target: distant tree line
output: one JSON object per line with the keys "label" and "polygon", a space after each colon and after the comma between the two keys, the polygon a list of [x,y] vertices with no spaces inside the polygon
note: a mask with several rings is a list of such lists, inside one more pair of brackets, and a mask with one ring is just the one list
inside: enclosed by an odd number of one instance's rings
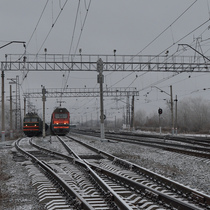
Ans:
{"label": "distant tree line", "polygon": [[[203,133],[205,134],[210,133],[210,101],[204,99],[200,97],[196,98],[185,98],[177,102],[177,127],[178,133]],[[138,130],[159,132],[159,118],[158,109],[153,113],[148,116],[144,110],[137,110],[135,113],[134,125],[134,129]],[[160,115],[161,119],[161,131],[166,133],[168,132],[170,133],[172,129],[171,124],[171,110],[170,103],[166,103],[165,107],[162,107],[163,113]],[[108,130],[122,129],[125,123],[125,119],[119,118],[114,121],[106,119],[104,123],[105,123],[105,128]],[[79,126],[86,128],[100,129],[100,120],[93,120],[91,121],[86,121]],[[175,102],[174,105],[174,130],[176,126],[175,121]]]}
{"label": "distant tree line", "polygon": [[[177,126],[178,132],[189,133],[189,132],[200,133],[209,133],[210,129],[210,101],[204,99],[200,97],[196,98],[186,98],[179,101],[178,100],[177,111]],[[138,110],[135,114],[135,125],[136,129],[149,130],[158,131],[159,127],[159,116],[157,111],[154,113],[148,116],[146,114],[143,110]],[[171,131],[171,115],[170,104],[166,104],[166,108],[163,108],[163,112],[161,116],[161,127],[163,132],[166,131]],[[174,107],[174,121],[175,119],[175,105]]]}

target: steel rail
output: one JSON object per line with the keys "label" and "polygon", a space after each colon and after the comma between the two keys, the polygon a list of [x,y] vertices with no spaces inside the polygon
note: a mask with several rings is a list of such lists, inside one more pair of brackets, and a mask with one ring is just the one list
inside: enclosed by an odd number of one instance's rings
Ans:
{"label": "steel rail", "polygon": [[121,209],[129,210],[131,209],[127,203],[119,196],[103,181],[89,166],[89,165],[84,162],[74,151],[70,149],[66,143],[58,136],[57,137],[69,153],[69,154],[73,154],[73,155],[75,158],[70,157],[60,153],[52,151],[37,145],[31,141],[30,142],[32,145],[41,150],[49,154],[51,154],[65,158],[73,160],[74,163],[83,167],[103,189],[106,193],[105,193],[107,197],[111,197],[113,202],[115,202],[117,206]]}
{"label": "steel rail", "polygon": [[[163,142],[151,140],[150,141],[144,140],[141,139],[141,140],[131,138],[127,136],[125,137],[129,140],[121,139],[119,140],[118,137],[115,136],[110,134],[108,134],[105,136],[109,139],[120,141],[131,142],[132,140],[132,143],[148,143],[150,144],[163,145],[163,149],[164,147],[167,150],[171,150],[171,152],[174,148],[173,147],[175,147],[177,148],[177,151],[183,152],[184,154],[185,150],[176,147],[178,147],[184,148],[186,149],[195,150],[195,152],[194,154],[199,155],[203,156],[201,157],[206,157],[210,158],[210,148],[204,147],[200,147],[188,145],[184,145],[171,143],[167,142]],[[186,150],[186,152],[190,152],[189,153],[192,151]],[[201,151],[201,154],[200,152],[196,152],[197,151]],[[206,152],[208,153],[203,153]],[[120,136],[119,138],[121,138]],[[171,147],[169,146],[173,146]]]}
{"label": "steel rail", "polygon": [[[98,172],[102,173],[107,176],[116,179],[114,180],[118,180],[125,185],[130,186],[131,189],[139,193],[139,192],[147,197],[151,197],[155,198],[155,201],[160,203],[163,202],[167,204],[169,204],[175,208],[180,209],[184,209],[182,210],[188,209],[197,210],[202,208],[196,208],[195,206],[185,202],[181,201],[166,194],[158,191],[152,188],[139,183],[122,176],[116,173],[114,173],[112,172],[92,164],[87,161],[85,161],[91,168]],[[99,152],[102,153],[106,155],[108,154],[101,151]],[[131,166],[129,165],[128,169],[131,169]],[[97,151],[97,149],[93,148],[94,151]],[[83,145],[88,145],[86,144],[82,142]],[[90,148],[89,145],[88,148]]]}
{"label": "steel rail", "polygon": [[46,162],[42,161],[41,161],[37,158],[23,149],[19,146],[19,143],[21,139],[20,139],[16,141],[15,144],[16,149],[28,157],[34,164],[38,166],[46,173],[50,174],[50,175],[61,187],[67,194],[72,196],[72,200],[75,196],[77,199],[77,201],[76,201],[81,208],[85,210],[94,210],[94,208],[81,196],[74,190],[69,187],[68,183],[63,180],[60,176],[56,174]]}
{"label": "steel rail", "polygon": [[167,204],[170,204],[170,209],[173,205],[173,207],[178,209],[181,210],[187,210],[185,209],[192,210],[198,210],[202,208],[196,208],[195,206],[185,202],[181,201],[166,194],[158,191],[150,187],[146,186],[142,184],[129,179],[120,175],[107,170],[89,163],[86,161],[92,169],[93,169],[108,176],[108,177],[113,178],[116,180],[118,180],[125,185],[128,185],[132,190],[147,196],[145,197],[154,198],[154,199],[156,202],[161,203],[163,202]]}
{"label": "steel rail", "polygon": [[[193,151],[181,149],[179,148],[174,148],[166,145],[165,147],[164,144],[169,144],[171,143],[156,142],[154,141],[150,141],[140,140],[142,141],[134,140],[130,140],[120,139],[115,136],[106,134],[106,139],[113,140],[121,142],[125,142],[130,143],[142,145],[146,146],[153,147],[169,151],[180,153],[193,156],[200,157],[208,159],[210,159],[210,153],[204,152]],[[188,146],[189,147],[196,149],[203,151],[209,151],[210,149],[208,148],[202,147],[198,147]],[[172,146],[181,147],[188,147],[186,146],[188,145],[183,145],[171,144]],[[95,136],[100,136],[97,134],[89,134]]]}
{"label": "steel rail", "polygon": [[[208,138],[196,137],[197,138],[191,137],[174,136],[170,135],[163,135],[157,134],[159,135],[153,134],[141,134],[126,132],[122,132],[124,133],[117,133],[115,134],[123,135],[127,135],[135,137],[146,137],[150,138],[161,139],[173,141],[178,142],[184,142],[189,144],[198,145],[205,147],[209,147],[210,149],[210,140],[206,139]],[[114,133],[108,132],[105,133],[112,134]]]}
{"label": "steel rail", "polygon": [[[130,140],[120,139],[117,137],[113,137],[113,135],[106,135],[106,138],[112,140],[114,140],[122,142],[126,142],[135,144],[139,144],[151,147],[161,148],[162,149],[175,152],[181,153],[189,155],[197,156],[205,158],[210,159],[210,148],[202,147],[198,147],[185,145],[181,145],[170,143],[161,142],[155,141],[150,141],[142,140],[130,139],[127,137],[125,137],[129,139]],[[189,150],[181,149],[182,148],[190,149],[192,150]],[[182,147],[180,148],[176,148],[178,147]]]}
{"label": "steel rail", "polygon": [[36,148],[40,150],[44,153],[46,153],[46,154],[60,157],[73,161],[74,159],[74,157],[68,156],[55,151],[49,150],[34,143],[33,142],[32,137],[29,141],[30,144]]}
{"label": "steel rail", "polygon": [[[149,179],[153,180],[157,180],[163,181],[168,189],[172,189],[175,191],[179,191],[186,195],[184,197],[190,197],[195,200],[201,203],[205,204],[210,205],[210,197],[208,196],[188,188],[173,181],[161,176],[147,170],[137,165],[116,157],[91,146],[85,143],[68,136],[67,137],[85,146],[94,151],[107,157],[115,163],[125,167],[131,170],[140,174],[145,174]],[[115,178],[132,186],[137,191],[144,191],[143,193],[156,198],[164,202],[168,202],[176,208],[183,209],[201,209],[186,203],[180,202],[179,200],[177,204],[177,199],[172,198],[165,194],[157,191],[149,187],[143,185],[134,181],[128,179],[119,175],[114,174]],[[69,153],[74,155],[76,159],[73,161],[77,164],[89,170],[91,174],[103,187],[103,189],[107,191],[107,193],[112,197],[116,194],[112,189],[108,187],[109,192],[107,190],[107,186],[99,176],[93,171],[90,169],[93,168],[97,171],[103,172],[105,174],[113,177],[113,173],[106,170],[100,167],[94,165],[82,160],[75,152],[71,150],[68,146],[61,138],[57,136],[59,140],[67,150]],[[114,199],[117,205],[126,210],[125,206],[121,206],[121,201],[118,200],[118,194]],[[64,155],[60,155],[60,153],[54,152],[59,156],[66,156]],[[49,150],[43,149],[47,152]],[[39,148],[41,146],[36,146]],[[51,153],[53,152],[48,152]]]}
{"label": "steel rail", "polygon": [[85,146],[86,146],[99,154],[103,155],[107,157],[111,160],[113,161],[113,163],[121,165],[139,174],[145,175],[148,179],[152,180],[155,182],[162,182],[167,188],[173,190],[171,191],[182,193],[187,198],[196,200],[202,204],[209,205],[210,205],[210,196],[207,195],[199,192],[197,191],[184,186],[183,185],[173,181],[174,180],[167,179],[167,178],[157,174],[142,167],[141,167],[138,165],[122,159],[103,151],[96,148],[90,145],[80,141],[74,138],[67,136],[69,138]]}
{"label": "steel rail", "polygon": [[89,172],[101,187],[106,191],[108,195],[112,197],[112,199],[120,209],[126,210],[127,209],[131,209],[127,203],[114,191],[94,172],[96,171],[94,171],[90,168],[89,164],[88,164],[84,161],[71,149],[70,148],[58,135],[57,137],[59,140],[63,145],[67,151],[71,154],[73,153],[75,157],[79,160],[82,160],[77,162],[79,164],[83,167],[86,167],[89,171]]}

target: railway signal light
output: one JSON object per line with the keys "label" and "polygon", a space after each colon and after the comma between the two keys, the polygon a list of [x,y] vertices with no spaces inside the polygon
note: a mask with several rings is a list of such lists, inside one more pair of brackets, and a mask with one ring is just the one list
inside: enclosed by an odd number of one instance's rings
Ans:
{"label": "railway signal light", "polygon": [[100,74],[100,71],[102,74],[103,68],[103,62],[101,58],[99,58],[97,62],[97,70]]}
{"label": "railway signal light", "polygon": [[[106,119],[106,115],[104,115],[103,117],[104,121]],[[101,119],[102,119],[101,115],[100,118]]]}
{"label": "railway signal light", "polygon": [[158,110],[159,115],[161,115],[163,111],[160,107]]}

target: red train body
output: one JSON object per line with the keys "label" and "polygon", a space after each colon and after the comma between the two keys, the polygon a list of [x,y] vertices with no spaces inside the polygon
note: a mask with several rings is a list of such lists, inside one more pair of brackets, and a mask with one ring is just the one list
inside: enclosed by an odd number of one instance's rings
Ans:
{"label": "red train body", "polygon": [[51,133],[55,135],[66,135],[70,130],[70,115],[69,111],[65,108],[56,108],[53,112],[51,116],[51,121],[50,125]]}

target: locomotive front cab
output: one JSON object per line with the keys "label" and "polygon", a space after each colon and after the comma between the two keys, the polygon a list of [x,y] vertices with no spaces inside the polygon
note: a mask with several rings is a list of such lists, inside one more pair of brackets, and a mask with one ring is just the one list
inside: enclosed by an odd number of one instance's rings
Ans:
{"label": "locomotive front cab", "polygon": [[37,117],[25,117],[23,121],[23,132],[28,136],[34,136],[39,135],[41,131],[40,130],[40,119]]}
{"label": "locomotive front cab", "polygon": [[70,121],[69,112],[65,109],[59,109],[55,111],[52,117],[52,122],[53,132],[56,134],[64,135],[68,133],[70,129]]}

